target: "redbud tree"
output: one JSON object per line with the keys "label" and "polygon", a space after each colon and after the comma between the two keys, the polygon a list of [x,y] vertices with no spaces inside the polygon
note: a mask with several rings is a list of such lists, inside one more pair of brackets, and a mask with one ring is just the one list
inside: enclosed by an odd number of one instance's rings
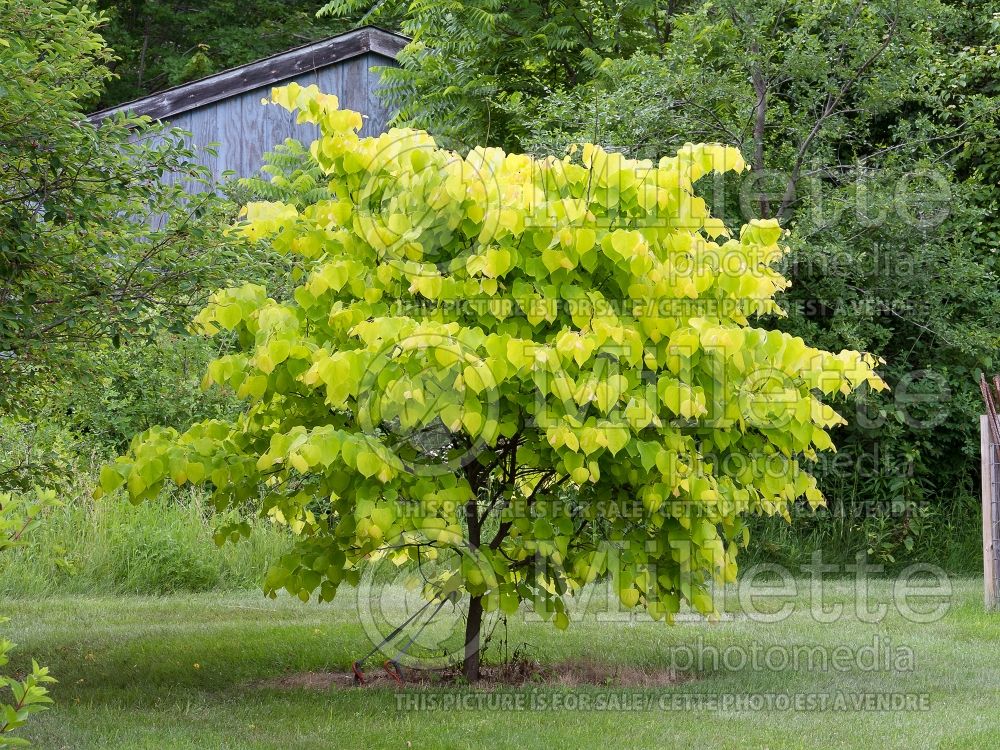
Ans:
{"label": "redbud tree", "polygon": [[[288,524],[298,537],[294,551],[274,562],[264,590],[330,601],[343,583],[356,583],[363,568],[389,555],[398,563],[435,561],[423,592],[429,601],[449,597],[465,602],[464,674],[478,679],[484,612],[514,613],[524,601],[560,629],[569,625],[569,598],[595,580],[609,581],[621,603],[669,623],[683,605],[712,616],[714,585],[735,579],[737,550],[749,541],[744,519],[750,513],[783,514],[801,497],[814,507],[824,502],[807,467],[819,451],[834,450],[828,430],[843,420],[822,398],[863,386],[882,388],[872,355],[811,349],[802,339],[751,326],[752,317],[782,313],[773,297],[790,285],[773,266],[785,251],[776,221],[750,221],[734,235],[694,192],[693,183],[708,172],[739,172],[746,167],[738,150],[717,145],[686,145],[674,156],[637,162],[588,143],[559,159],[477,148],[464,155],[438,147],[428,133],[397,128],[375,138],[359,138],[360,114],[339,109],[336,97],[293,84],[273,91],[273,100],[321,130],[307,157],[328,182],[321,198],[309,180],[282,182],[295,200],[250,204],[239,230],[297,258],[304,273],[290,298],[276,299],[259,283],[218,291],[194,322],[199,333],[235,332],[238,350],[211,362],[205,381],[235,390],[246,406],[234,421],[205,420],[184,431],[151,428],[102,474],[103,493],[124,484],[134,502],[155,497],[166,483],[204,485],[218,510],[248,507]],[[249,533],[246,523],[220,527],[219,539]]]}

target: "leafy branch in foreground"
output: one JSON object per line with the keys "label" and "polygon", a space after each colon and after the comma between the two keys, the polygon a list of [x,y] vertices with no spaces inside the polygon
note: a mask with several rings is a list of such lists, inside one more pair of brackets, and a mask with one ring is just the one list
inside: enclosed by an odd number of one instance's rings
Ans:
{"label": "leafy branch in foreground", "polygon": [[[25,739],[11,736],[12,732],[23,726],[31,715],[47,709],[52,700],[48,695],[47,685],[56,681],[49,673],[48,668],[39,666],[33,659],[31,672],[22,680],[0,674],[0,688],[9,688],[14,702],[8,704],[0,703],[0,748],[29,745]],[[0,494],[0,552],[22,543],[26,534],[36,526],[43,509],[56,503],[55,492],[36,490],[35,499],[29,502],[8,493]],[[9,662],[9,653],[15,646],[8,639],[0,639],[0,668]],[[0,619],[0,623],[7,621]]]}
{"label": "leafy branch in foreground", "polygon": [[[48,695],[48,690],[45,685],[56,681],[49,673],[48,668],[39,666],[37,662],[32,659],[32,672],[20,681],[14,678],[0,675],[0,686],[9,688],[13,695],[13,704],[0,704],[0,748],[23,746],[30,744],[22,738],[13,737],[9,734],[23,726],[31,715],[47,709],[52,700]],[[8,663],[8,652],[12,649],[14,644],[7,640],[0,640],[0,668]]]}

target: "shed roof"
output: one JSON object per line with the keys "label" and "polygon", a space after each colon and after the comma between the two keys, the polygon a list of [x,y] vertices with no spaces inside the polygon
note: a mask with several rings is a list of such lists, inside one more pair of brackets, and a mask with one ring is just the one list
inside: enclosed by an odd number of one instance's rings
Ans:
{"label": "shed roof", "polygon": [[341,62],[371,52],[393,59],[409,41],[407,37],[373,26],[366,26],[316,42],[308,44],[131,101],[98,111],[88,117],[93,122],[99,122],[109,116],[122,112],[131,112],[137,115],[147,115],[154,119],[164,119],[223,99]]}

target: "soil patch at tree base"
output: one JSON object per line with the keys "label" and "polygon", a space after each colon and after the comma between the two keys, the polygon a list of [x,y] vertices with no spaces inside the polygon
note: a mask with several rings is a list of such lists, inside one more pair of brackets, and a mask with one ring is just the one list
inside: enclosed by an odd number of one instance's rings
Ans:
{"label": "soil patch at tree base", "polygon": [[[576,660],[544,665],[531,660],[519,660],[500,665],[483,665],[476,688],[539,686],[562,687],[591,686],[633,688],[650,688],[670,686],[691,680],[691,676],[666,667],[618,665],[586,660]],[[401,669],[401,680],[395,677],[383,666],[373,663],[364,670],[364,682],[358,683],[352,671],[316,671],[289,673],[256,682],[253,686],[263,689],[290,690],[387,689],[394,689],[468,686],[459,668],[424,670],[405,668]]]}

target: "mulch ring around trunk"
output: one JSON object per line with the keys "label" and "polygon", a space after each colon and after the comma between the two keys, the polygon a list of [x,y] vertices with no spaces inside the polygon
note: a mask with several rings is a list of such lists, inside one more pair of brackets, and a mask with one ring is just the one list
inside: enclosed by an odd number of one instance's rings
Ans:
{"label": "mulch ring around trunk", "polygon": [[[521,658],[499,665],[483,665],[477,688],[540,686],[570,687],[589,686],[632,688],[650,688],[671,686],[691,679],[690,675],[678,672],[671,668],[616,665],[589,660],[574,660],[544,665],[532,659]],[[401,684],[376,661],[366,667],[364,684],[357,684],[352,671],[316,671],[289,673],[255,682],[254,687],[261,689],[296,691],[303,690],[318,690],[323,691],[343,689],[454,687],[468,685],[459,667],[424,671],[403,667]]]}

